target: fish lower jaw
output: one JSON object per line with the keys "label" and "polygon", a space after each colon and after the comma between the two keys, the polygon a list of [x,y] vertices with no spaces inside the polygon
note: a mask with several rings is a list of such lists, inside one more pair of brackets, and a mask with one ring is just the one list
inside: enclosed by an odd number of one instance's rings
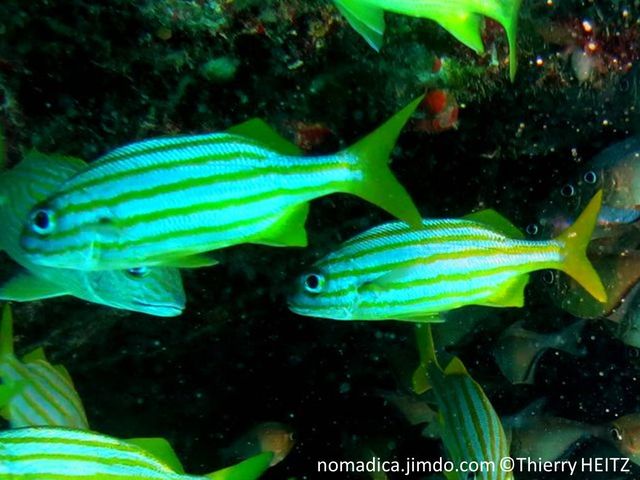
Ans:
{"label": "fish lower jaw", "polygon": [[133,302],[135,307],[141,312],[144,313],[160,317],[174,317],[179,316],[184,312],[184,307],[180,307],[175,305],[169,304],[158,304],[142,302]]}

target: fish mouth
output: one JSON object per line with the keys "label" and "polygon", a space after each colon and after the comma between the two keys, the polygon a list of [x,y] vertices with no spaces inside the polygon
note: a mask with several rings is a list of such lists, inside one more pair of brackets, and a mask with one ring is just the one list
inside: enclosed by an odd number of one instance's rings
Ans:
{"label": "fish mouth", "polygon": [[288,307],[290,311],[297,314],[307,316],[312,316],[310,310],[311,309],[301,307],[296,305],[296,304],[291,301],[288,301]]}
{"label": "fish mouth", "polygon": [[184,306],[178,306],[174,304],[157,303],[134,301],[132,304],[139,308],[139,311],[150,315],[162,317],[173,317],[178,316],[182,314],[184,310]]}

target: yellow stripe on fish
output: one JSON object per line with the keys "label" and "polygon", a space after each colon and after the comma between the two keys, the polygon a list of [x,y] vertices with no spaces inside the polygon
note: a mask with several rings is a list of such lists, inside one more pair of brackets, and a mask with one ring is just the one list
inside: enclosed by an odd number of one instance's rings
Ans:
{"label": "yellow stripe on fish", "polygon": [[420,225],[420,215],[404,188],[397,181],[388,166],[390,154],[401,130],[420,102],[419,98],[400,111],[377,130],[350,148],[333,155],[317,157],[301,157],[296,147],[289,144],[261,121],[254,120],[233,128],[229,132],[141,141],[115,150],[95,162],[66,182],[46,201],[32,211],[29,222],[22,235],[22,244],[29,260],[42,265],[84,270],[98,270],[169,264],[178,266],[205,252],[241,243],[256,243],[277,246],[307,246],[305,225],[310,200],[336,192],[351,193],[375,204],[409,224]]}
{"label": "yellow stripe on fish", "polygon": [[[509,445],[500,418],[481,387],[469,374],[461,361],[455,356],[443,371],[437,361],[431,333],[431,325],[417,325],[416,330],[421,356],[421,367],[417,372],[424,376],[431,389],[438,411],[438,430],[448,455],[458,470],[462,467],[462,462],[477,462],[485,467],[480,471],[476,471],[473,477],[479,480],[513,480],[513,472],[503,471],[501,460],[509,455]],[[447,480],[466,480],[470,476],[463,469],[446,473]]]}
{"label": "yellow stripe on fish", "polygon": [[28,355],[21,361],[14,355],[12,328],[13,320],[9,305],[5,304],[2,314],[2,322],[0,326],[0,381],[0,405],[2,416],[6,418],[12,428],[36,426],[67,427],[81,429],[89,429],[83,405],[68,374],[63,367],[51,365],[46,359],[42,350],[37,350]]}
{"label": "yellow stripe on fish", "polygon": [[517,65],[516,43],[517,33],[517,19],[521,0],[334,0],[338,8],[345,16],[354,29],[376,50],[381,49],[385,28],[384,11],[434,20],[463,43],[479,53],[485,52],[482,37],[482,15],[491,18],[504,26],[508,39],[510,52],[510,76],[512,80],[515,76]]}
{"label": "yellow stripe on fish", "polygon": [[384,320],[389,319],[422,322],[438,322],[440,313],[467,305],[480,305],[500,307],[523,306],[525,289],[531,272],[542,269],[556,269],[564,271],[581,283],[590,294],[599,301],[606,301],[606,294],[601,281],[586,256],[586,250],[599,210],[602,196],[600,191],[591,201],[575,224],[555,239],[546,241],[528,241],[523,239],[515,227],[494,211],[488,210],[459,219],[424,220],[422,229],[414,230],[399,222],[388,223],[374,228],[348,241],[340,248],[315,264],[314,269],[299,279],[295,293],[289,298],[290,308],[298,314],[341,320]]}
{"label": "yellow stripe on fish", "polygon": [[0,480],[68,480],[81,478],[85,480],[206,480],[256,480],[268,468],[273,454],[268,452],[250,458],[238,464],[213,473],[201,476],[185,474],[171,446],[164,439],[142,439],[120,440],[93,432],[62,428],[25,428],[0,432]]}

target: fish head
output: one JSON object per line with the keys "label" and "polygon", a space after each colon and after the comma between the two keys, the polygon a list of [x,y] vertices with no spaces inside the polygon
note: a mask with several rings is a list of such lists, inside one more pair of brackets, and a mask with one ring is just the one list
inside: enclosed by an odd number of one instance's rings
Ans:
{"label": "fish head", "polygon": [[90,205],[91,199],[84,191],[70,195],[57,195],[35,206],[30,212],[25,221],[20,238],[21,245],[30,261],[43,266],[84,270],[96,270],[104,268],[98,266],[105,263],[103,256],[105,246],[119,245],[121,239],[114,212],[110,208],[102,207],[77,209],[77,205]]}
{"label": "fish head", "polygon": [[255,427],[255,434],[259,442],[261,451],[263,452],[268,451],[273,452],[274,456],[271,462],[271,467],[285,459],[295,445],[295,436],[293,430],[287,425],[276,422],[268,422]]}
{"label": "fish head", "polygon": [[[527,227],[527,233],[533,236],[540,236],[544,238],[556,237],[574,223],[591,199],[599,190],[603,190],[605,199],[602,203],[606,203],[606,196],[609,189],[605,185],[609,178],[604,170],[590,167],[581,171],[568,181],[552,192],[548,200],[542,208],[538,216],[539,220],[537,224],[533,224]],[[598,228],[603,228],[609,221],[604,207],[598,218]]]}
{"label": "fish head", "polygon": [[609,439],[613,444],[623,455],[637,459],[640,454],[640,414],[635,413],[623,416],[609,424]]}
{"label": "fish head", "polygon": [[532,224],[528,229],[529,234],[538,233],[554,237],[573,223],[596,192],[603,190],[603,200],[594,237],[607,236],[612,229],[619,225],[633,223],[640,219],[640,136],[631,138],[615,144],[599,153],[567,182],[554,191],[540,212],[538,224]]}
{"label": "fish head", "polygon": [[336,276],[331,268],[327,267],[325,261],[320,261],[312,269],[302,275],[296,280],[293,293],[288,300],[290,310],[300,315],[339,320],[353,320],[356,313],[359,299],[358,284],[354,277]]}
{"label": "fish head", "polygon": [[125,270],[110,270],[87,272],[87,284],[91,293],[99,303],[113,307],[161,317],[171,317],[180,315],[184,309],[186,300],[185,294],[179,269],[166,267],[139,267]]}

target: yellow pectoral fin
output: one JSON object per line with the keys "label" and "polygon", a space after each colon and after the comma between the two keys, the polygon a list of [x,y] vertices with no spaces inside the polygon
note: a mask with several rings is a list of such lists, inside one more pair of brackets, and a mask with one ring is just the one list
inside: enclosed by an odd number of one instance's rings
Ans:
{"label": "yellow pectoral fin", "polygon": [[209,253],[202,254],[198,254],[181,257],[177,257],[165,259],[160,262],[161,266],[167,267],[191,269],[214,266],[220,262]]}

